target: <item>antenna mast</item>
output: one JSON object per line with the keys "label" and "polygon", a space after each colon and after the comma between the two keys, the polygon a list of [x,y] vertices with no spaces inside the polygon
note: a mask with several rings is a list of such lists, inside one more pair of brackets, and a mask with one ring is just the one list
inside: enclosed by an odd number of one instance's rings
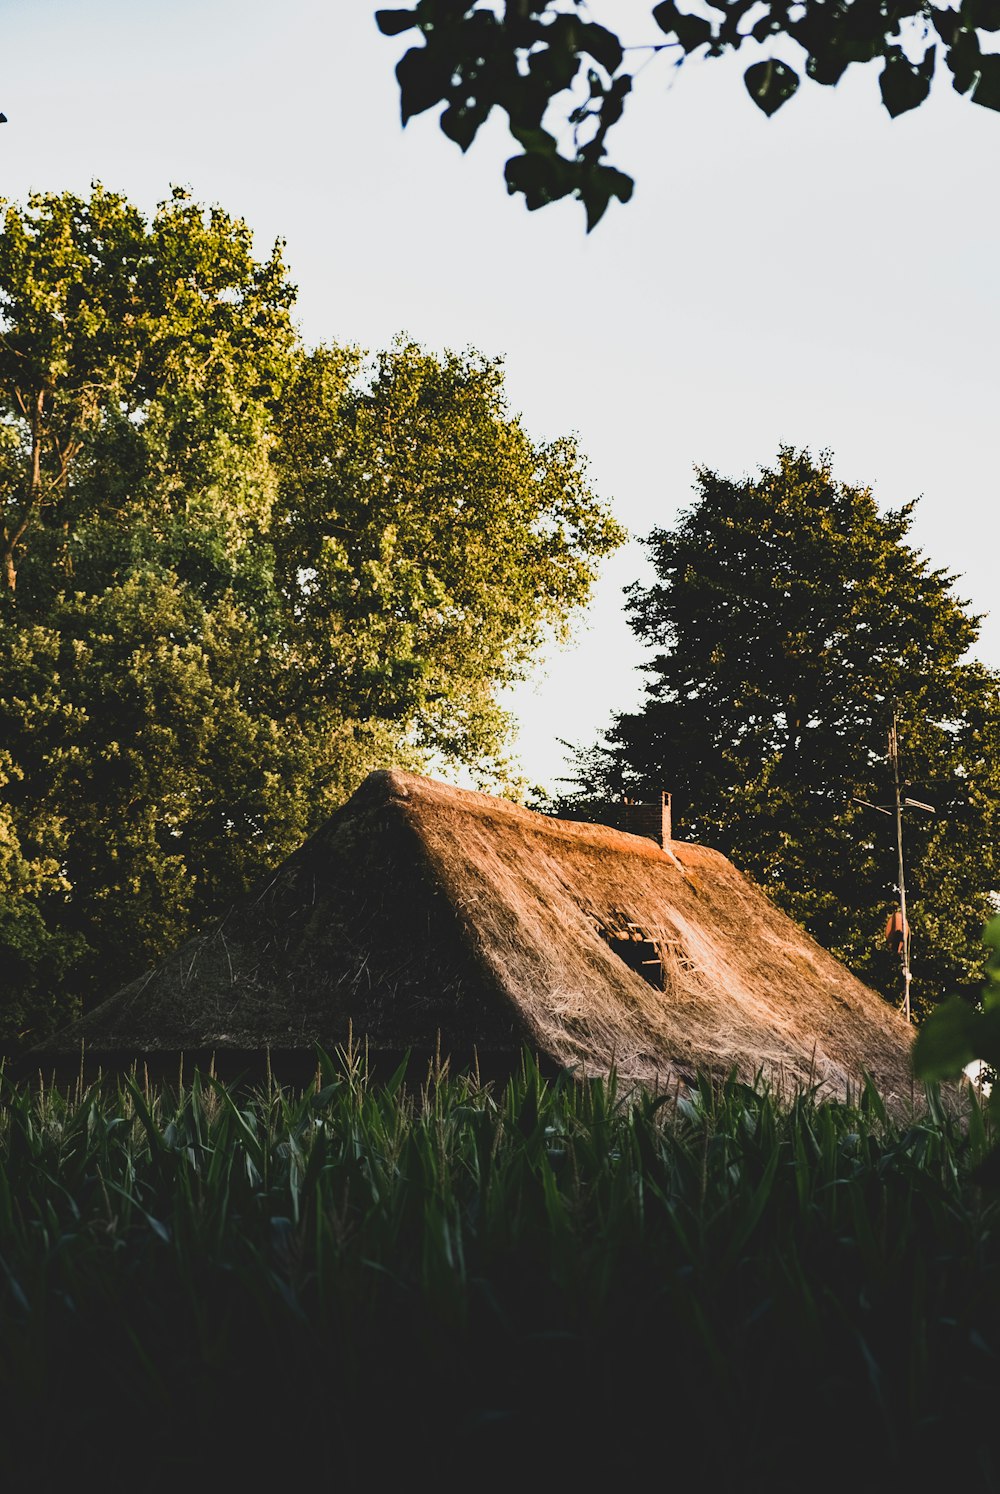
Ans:
{"label": "antenna mast", "polygon": [[902,948],[901,952],[904,989],[903,1012],[907,1023],[911,1021],[910,987],[911,983],[910,950],[910,934],[906,914],[906,899],[904,869],[902,820],[903,803],[900,792],[900,783],[897,726],[897,716],[894,708],[892,726],[888,734],[888,755],[893,774],[898,861],[898,883],[899,901],[902,924]]}

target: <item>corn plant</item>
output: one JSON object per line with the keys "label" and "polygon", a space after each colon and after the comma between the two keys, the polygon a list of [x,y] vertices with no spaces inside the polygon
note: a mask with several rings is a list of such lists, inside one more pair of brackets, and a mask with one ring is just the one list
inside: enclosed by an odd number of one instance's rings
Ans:
{"label": "corn plant", "polygon": [[74,1475],[127,1483],[138,1467],[147,1488],[240,1476],[259,1485],[307,1463],[330,1488],[432,1467],[483,1479],[620,1477],[644,1471],[651,1457],[670,1470],[767,1486],[818,1456],[847,1476],[917,1476],[948,1468],[955,1446],[988,1488],[997,1471],[986,1415],[1000,1375],[1000,1206],[973,1176],[992,1144],[991,1121],[971,1091],[959,1109],[929,1097],[906,1121],[890,1116],[870,1083],[844,1104],[821,1103],[811,1091],[785,1102],[766,1085],[711,1081],[659,1094],[605,1080],[546,1079],[529,1055],[506,1083],[483,1083],[437,1062],[416,1083],[406,1069],[376,1080],[357,1051],[318,1055],[316,1080],[305,1090],[223,1084],[210,1072],[153,1085],[141,1070],[94,1084],[2,1083],[0,1129],[0,1457],[12,1486],[47,1489]]}

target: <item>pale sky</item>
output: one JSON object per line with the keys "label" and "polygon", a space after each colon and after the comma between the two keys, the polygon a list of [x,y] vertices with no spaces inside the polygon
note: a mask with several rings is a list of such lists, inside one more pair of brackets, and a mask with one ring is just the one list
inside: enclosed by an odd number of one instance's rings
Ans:
{"label": "pale sky", "polygon": [[[383,346],[402,330],[432,349],[473,347],[505,357],[510,404],[535,439],[575,431],[590,458],[592,483],[635,537],[672,520],[689,501],[696,464],[738,477],[772,461],[781,443],[832,450],[837,477],[871,486],[887,508],[920,496],[914,538],[935,564],[960,574],[959,594],[988,613],[996,584],[997,348],[1000,344],[1000,205],[996,183],[1000,115],[960,100],[943,78],[925,107],[892,123],[881,107],[875,74],[855,69],[835,90],[809,85],[770,121],[750,103],[740,77],[747,62],[649,66],[610,157],[638,180],[635,198],[586,237],[580,205],[565,203],[531,215],[504,191],[501,163],[511,151],[503,128],[492,126],[464,158],[428,114],[400,130],[393,64],[406,42],[381,38],[373,23],[375,0],[5,0],[0,64],[0,193],[19,201],[30,189],[85,192],[95,178],[150,211],[175,182],[249,221],[261,254],[280,235],[299,294],[297,318],[304,339]],[[622,618],[621,586],[648,571],[636,541],[609,563],[572,649],[553,654],[511,702],[521,722],[520,761],[529,780],[552,787],[566,768],[558,737],[588,745],[640,695],[642,654]],[[648,39],[648,5],[593,0],[596,18],[636,17],[630,37]],[[985,622],[980,657],[1000,666],[1000,611]]]}

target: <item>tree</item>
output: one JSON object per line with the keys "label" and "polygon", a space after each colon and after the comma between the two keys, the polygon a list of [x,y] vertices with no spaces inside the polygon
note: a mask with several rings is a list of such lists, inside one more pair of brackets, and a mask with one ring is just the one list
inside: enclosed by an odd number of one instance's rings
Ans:
{"label": "tree", "polygon": [[[258,263],[247,226],[218,209],[205,212],[177,189],[148,223],[125,199],[96,186],[87,200],[71,194],[36,194],[24,208],[7,204],[0,241],[0,750],[5,754],[0,821],[9,854],[0,858],[0,952],[6,977],[0,1031],[6,1040],[53,1025],[68,1008],[186,926],[185,918],[219,879],[204,851],[230,857],[229,880],[238,879],[252,853],[241,854],[241,810],[260,771],[273,764],[265,723],[239,700],[241,653],[273,603],[263,536],[274,492],[269,409],[284,378],[294,339],[289,316],[293,295],[277,247]],[[215,791],[234,805],[212,836],[205,801]]]}
{"label": "tree", "polygon": [[979,622],[953,594],[953,578],[934,568],[906,542],[914,504],[881,514],[870,491],[834,481],[829,460],[784,448],[756,480],[730,481],[704,469],[698,473],[698,499],[673,529],[656,529],[647,540],[658,580],[628,590],[631,626],[655,651],[642,710],[617,717],[606,741],[581,759],[584,792],[608,797],[672,790],[683,835],[720,848],[821,941],[887,995],[899,995],[898,964],[880,945],[885,916],[895,901],[896,859],[892,822],[855,800],[878,804],[890,795],[885,741],[894,708],[899,711],[901,754],[910,797],[934,804],[937,814],[906,822],[908,909],[914,936],[914,1000],[924,1003],[975,977],[979,967],[978,936],[997,877],[997,806],[1000,789],[1000,699],[997,676],[968,657]]}
{"label": "tree", "polygon": [[0,958],[5,974],[0,1040],[39,1035],[75,1003],[106,994],[218,911],[302,840],[373,767],[462,763],[481,775],[502,774],[508,725],[496,692],[522,672],[546,629],[558,632],[587,597],[598,558],[622,537],[589,489],[573,442],[533,443],[505,407],[500,366],[475,354],[435,358],[403,343],[371,361],[355,350],[302,348],[288,320],[293,297],[279,251],[258,262],[245,224],[175,193],[148,223],[126,201],[96,188],[89,200],[50,194],[8,211],[0,249],[0,501],[7,585],[0,587]]}
{"label": "tree", "polygon": [[[263,264],[253,259],[251,230],[216,207],[206,214],[177,188],[148,223],[124,198],[96,185],[88,200],[69,194],[34,194],[25,209],[6,203],[0,243],[0,588],[14,592],[21,557],[40,545],[39,566],[51,571],[56,549],[64,575],[89,524],[141,510],[144,524],[158,522],[148,502],[136,501],[136,488],[227,488],[226,506],[237,525],[264,519],[269,499],[266,443],[258,440],[294,338],[288,313],[293,300],[278,244]],[[258,463],[257,472],[232,473],[234,456]],[[108,465],[119,475],[109,485]]]}
{"label": "tree", "polygon": [[358,355],[323,348],[301,359],[279,419],[279,496],[270,532],[299,689],[302,724],[322,717],[332,700],[356,722],[392,722],[402,740],[445,761],[501,760],[510,722],[495,701],[499,689],[522,677],[548,630],[565,636],[567,620],[588,598],[597,560],[624,539],[623,532],[593,498],[578,449],[570,438],[536,445],[505,409],[502,364],[474,353],[436,358],[403,341],[376,357],[366,376]]}
{"label": "tree", "polygon": [[[60,866],[60,854],[65,839],[57,816],[40,816],[32,827],[33,841],[27,853],[22,846],[10,807],[0,799],[0,953],[4,970],[4,1000],[0,1036],[16,1039],[36,1027],[46,1028],[54,1024],[65,1010],[56,993],[62,978],[83,950],[71,933],[48,925],[39,904],[63,897],[69,886]],[[18,774],[9,754],[0,750],[0,795]]]}
{"label": "tree", "polygon": [[801,71],[816,84],[835,85],[850,65],[881,61],[879,84],[883,103],[893,118],[927,99],[939,51],[956,90],[981,106],[1000,109],[1000,58],[988,41],[1000,25],[1000,0],[961,0],[956,9],[924,0],[798,0],[693,0],[692,10],[666,0],[651,7],[652,30],[637,45],[626,46],[616,32],[591,19],[585,0],[418,0],[412,8],[377,10],[376,23],[390,37],[416,30],[423,44],[407,50],[397,67],[403,121],[442,103],[441,129],[465,151],[495,106],[503,111],[520,152],[505,165],[508,192],[522,193],[530,210],[573,194],[583,202],[592,229],[613,199],[630,200],[633,179],[605,162],[607,134],[622,116],[637,73],[657,53],[679,66],[690,58],[716,58],[749,46],[757,58],[743,73],[750,99],[770,116],[798,91]]}

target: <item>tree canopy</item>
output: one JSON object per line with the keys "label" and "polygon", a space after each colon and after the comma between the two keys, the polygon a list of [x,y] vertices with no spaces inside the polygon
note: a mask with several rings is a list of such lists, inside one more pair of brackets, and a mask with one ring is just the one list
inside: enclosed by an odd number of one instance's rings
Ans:
{"label": "tree canopy", "polygon": [[698,473],[697,500],[673,528],[654,529],[647,542],[658,579],[629,589],[631,627],[652,650],[644,706],[617,718],[604,742],[581,758],[582,793],[607,799],[671,790],[681,834],[724,850],[824,944],[888,995],[900,995],[898,964],[881,944],[884,921],[895,900],[896,856],[893,822],[856,800],[878,805],[891,797],[885,738],[896,709],[907,795],[935,806],[936,814],[906,820],[908,910],[914,938],[914,999],[924,1003],[976,978],[981,961],[979,934],[997,878],[997,807],[1000,790],[1000,695],[998,677],[968,656],[980,621],[955,597],[952,580],[907,543],[914,504],[881,513],[870,490],[835,481],[830,463],[787,448],[754,480],[732,481],[705,469]]}
{"label": "tree canopy", "polygon": [[461,764],[485,778],[503,776],[508,725],[497,692],[522,674],[544,634],[561,631],[587,598],[598,560],[622,535],[587,485],[584,462],[572,440],[534,443],[506,407],[501,365],[476,353],[436,357],[402,341],[374,358],[354,349],[302,347],[289,319],[294,297],[278,246],[258,260],[246,224],[175,192],[149,221],[122,197],[96,186],[89,198],[50,193],[7,208],[0,244],[0,953],[5,976],[0,1039],[41,1033],[77,1000],[105,994],[159,955],[296,846],[374,766]]}
{"label": "tree canopy", "polygon": [[584,0],[418,0],[413,7],[377,10],[377,24],[390,37],[416,31],[421,41],[406,52],[397,67],[403,121],[443,103],[440,126],[465,151],[494,108],[504,111],[519,152],[508,160],[505,173],[509,193],[522,193],[530,210],[574,194],[584,203],[589,229],[599,221],[611,200],[629,201],[634,180],[606,161],[608,133],[622,116],[638,72],[659,53],[677,67],[691,58],[718,58],[745,48],[754,56],[743,75],[752,102],[770,117],[798,91],[802,75],[820,85],[835,85],[852,64],[878,63],[881,100],[893,118],[920,105],[928,96],[939,57],[956,91],[983,107],[1000,109],[1000,57],[990,39],[1000,27],[1000,0],[960,0],[956,7],[924,0],[794,0],[662,0],[651,7],[648,33],[630,39],[591,17],[593,6]]}
{"label": "tree canopy", "polygon": [[596,558],[618,542],[623,532],[593,500],[575,441],[567,438],[536,445],[505,412],[502,365],[475,353],[435,358],[403,342],[373,359],[362,379],[358,354],[322,348],[300,360],[278,418],[278,500],[269,533],[275,549],[279,584],[302,679],[318,682],[313,704],[345,688],[359,716],[409,724],[420,747],[466,763],[496,752],[506,733],[506,720],[496,704],[497,687],[521,678],[547,631],[565,634],[567,618],[588,598]]}
{"label": "tree canopy", "polygon": [[[177,188],[149,223],[124,198],[97,186],[87,200],[71,194],[37,194],[25,208],[5,203],[0,248],[0,396],[3,419],[0,477],[0,587],[14,591],[20,558],[38,549],[38,566],[50,571],[56,545],[60,574],[73,564],[72,550],[88,526],[148,513],[143,524],[158,524],[147,498],[151,488],[216,492],[224,481],[230,517],[242,526],[264,517],[268,501],[267,444],[257,440],[294,341],[289,312],[294,296],[277,247],[262,264],[254,260],[250,228],[216,208],[206,213]],[[234,482],[233,463],[250,465]]]}

